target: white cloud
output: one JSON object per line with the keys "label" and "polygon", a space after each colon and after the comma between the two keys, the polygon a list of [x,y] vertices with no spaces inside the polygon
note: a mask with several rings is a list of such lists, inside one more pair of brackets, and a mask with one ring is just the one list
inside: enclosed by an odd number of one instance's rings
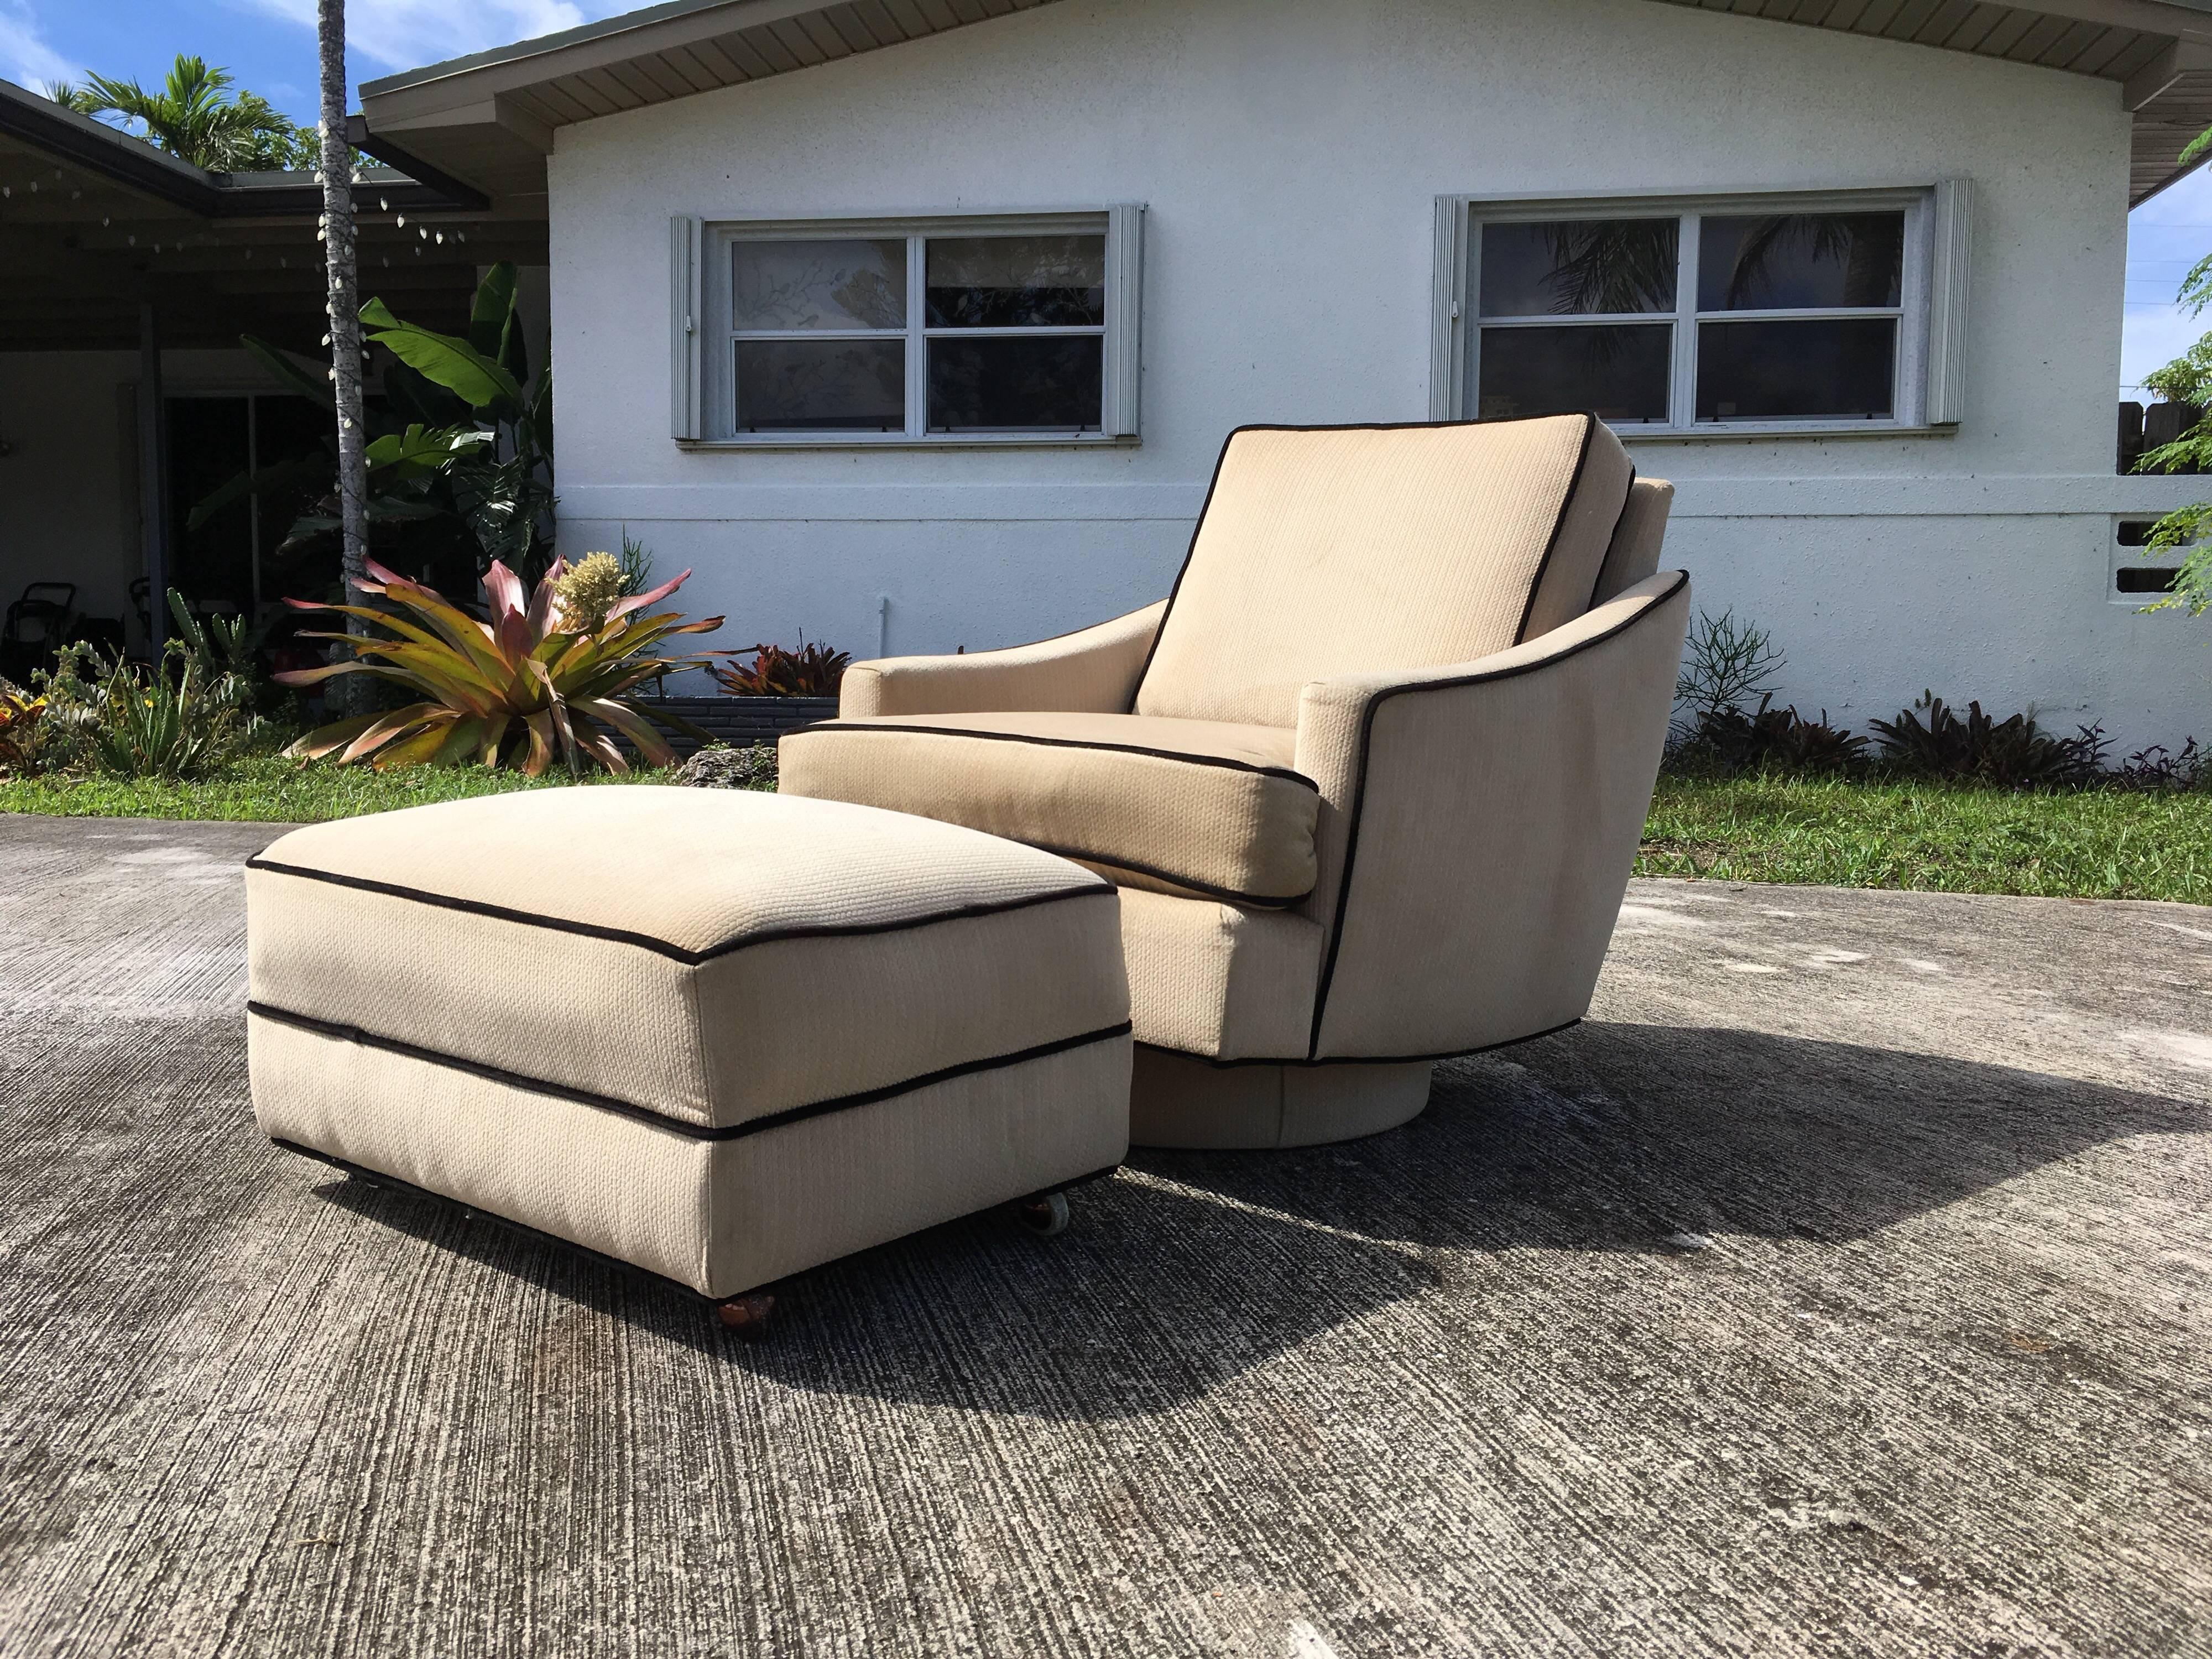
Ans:
{"label": "white cloud", "polygon": [[[352,0],[346,9],[349,52],[390,70],[410,69],[515,41],[552,33],[633,8],[633,0],[614,4],[597,0],[475,0],[475,3],[456,5],[450,0]],[[252,0],[258,8],[312,30],[316,25],[316,0]]]}
{"label": "white cloud", "polygon": [[78,79],[82,70],[48,46],[40,33],[35,16],[26,0],[0,0],[0,77],[40,92],[48,82]]}

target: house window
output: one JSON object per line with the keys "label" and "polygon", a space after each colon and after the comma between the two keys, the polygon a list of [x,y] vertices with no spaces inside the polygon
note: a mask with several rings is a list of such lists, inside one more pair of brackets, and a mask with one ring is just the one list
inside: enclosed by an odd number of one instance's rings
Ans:
{"label": "house window", "polygon": [[1091,214],[920,221],[703,224],[699,228],[696,299],[699,407],[691,433],[679,402],[678,435],[709,442],[777,445],[1101,441],[1134,436],[1137,215],[1133,208]]}
{"label": "house window", "polygon": [[1826,195],[1505,204],[1449,200],[1440,207],[1440,234],[1449,233],[1449,333],[1440,326],[1440,368],[1453,381],[1440,416],[1498,418],[1587,410],[1639,435],[1893,429],[1956,422],[1965,278],[1963,197],[1960,186]]}

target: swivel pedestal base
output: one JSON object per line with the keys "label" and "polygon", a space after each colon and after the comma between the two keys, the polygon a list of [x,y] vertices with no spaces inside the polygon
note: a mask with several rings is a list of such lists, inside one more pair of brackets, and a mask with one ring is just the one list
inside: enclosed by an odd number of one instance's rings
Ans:
{"label": "swivel pedestal base", "polygon": [[1132,1091],[1131,1141],[1139,1146],[1217,1149],[1274,1149],[1320,1145],[1376,1133],[1399,1126],[1417,1115],[1426,1105],[1432,1067],[1430,1063],[1213,1064],[1200,1059],[1139,1045],[1135,1050]]}

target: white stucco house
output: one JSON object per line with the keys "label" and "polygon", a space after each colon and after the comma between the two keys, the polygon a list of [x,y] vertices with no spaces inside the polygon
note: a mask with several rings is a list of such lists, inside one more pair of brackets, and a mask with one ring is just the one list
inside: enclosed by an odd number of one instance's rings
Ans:
{"label": "white stucco house", "polygon": [[2104,724],[2125,745],[2212,734],[2212,659],[2197,624],[2138,613],[2126,527],[2195,495],[2199,481],[2119,477],[2114,427],[2127,209],[2175,177],[2176,152],[2212,115],[2212,4],[2203,0],[680,0],[363,87],[367,133],[486,201],[490,222],[547,223],[563,550],[642,539],[666,572],[695,566],[690,607],[729,612],[733,641],[824,639],[858,655],[986,647],[1060,632],[1167,592],[1225,433],[1241,422],[1394,422],[1594,407],[1620,429],[1643,472],[1679,483],[1668,561],[1692,570],[1703,609],[1732,608],[1771,629],[1790,658],[1782,696],[1853,724],[1892,713],[1922,691]]}

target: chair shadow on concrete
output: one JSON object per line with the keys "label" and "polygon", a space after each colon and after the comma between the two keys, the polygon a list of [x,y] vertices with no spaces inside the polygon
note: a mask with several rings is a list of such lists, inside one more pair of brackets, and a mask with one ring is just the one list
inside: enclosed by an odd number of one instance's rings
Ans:
{"label": "chair shadow on concrete", "polygon": [[1530,1244],[1583,1249],[1666,1249],[1666,1236],[1689,1231],[1832,1242],[1863,1237],[2096,1145],[2123,1137],[2204,1127],[2204,1104],[1990,1064],[1743,1030],[1588,1022],[1552,1037],[1439,1066],[1428,1110],[1398,1132],[1292,1154],[1136,1152],[1135,1165],[1180,1183],[1380,1241],[1477,1250]]}
{"label": "chair shadow on concrete", "polygon": [[1258,1364],[1439,1284],[1441,1271],[1423,1251],[1522,1248],[1663,1253],[1682,1231],[1841,1242],[1949,1204],[2008,1178],[2114,1138],[2202,1126],[2201,1105],[1999,1066],[1734,1030],[1591,1024],[1517,1049],[1442,1067],[1428,1111],[1403,1128],[1360,1141],[1285,1153],[1133,1152],[1127,1172],[1074,1194],[1075,1224],[1060,1237],[1040,1241],[997,1213],[953,1222],[786,1280],[770,1336],[749,1344],[720,1332],[705,1302],[664,1281],[421,1194],[339,1180],[319,1189],[330,1201],[489,1267],[548,1298],[576,1304],[805,1391],[1082,1420],[1132,1418],[1199,1398]]}
{"label": "chair shadow on concrete", "polygon": [[1406,1248],[1351,1239],[1291,1219],[1259,1215],[1139,1176],[1125,1175],[1072,1191],[1073,1225],[1056,1238],[1037,1239],[1006,1212],[986,1212],[937,1226],[782,1281],[770,1333],[750,1342],[721,1331],[708,1302],[664,1279],[411,1188],[337,1176],[317,1184],[316,1194],[380,1227],[390,1227],[508,1276],[519,1299],[509,1317],[531,1318],[520,1301],[574,1303],[798,1389],[1084,1420],[1140,1415],[1204,1395],[1255,1363],[1437,1284],[1436,1270]]}

